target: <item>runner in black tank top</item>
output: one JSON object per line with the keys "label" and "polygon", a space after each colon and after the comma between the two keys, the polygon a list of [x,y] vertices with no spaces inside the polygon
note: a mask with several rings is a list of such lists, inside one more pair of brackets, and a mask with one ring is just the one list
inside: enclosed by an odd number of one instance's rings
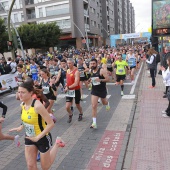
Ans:
{"label": "runner in black tank top", "polygon": [[101,98],[102,104],[105,105],[106,105],[106,109],[107,111],[110,110],[109,102],[107,101],[106,96],[107,96],[106,83],[107,82],[109,81],[109,78],[107,74],[107,70],[102,68],[98,68],[97,64],[97,60],[96,59],[92,59],[91,62],[92,76],[91,74],[92,88],[91,94],[92,112],[92,116],[93,122],[90,128],[97,128],[96,119],[97,113],[97,109],[98,99]]}

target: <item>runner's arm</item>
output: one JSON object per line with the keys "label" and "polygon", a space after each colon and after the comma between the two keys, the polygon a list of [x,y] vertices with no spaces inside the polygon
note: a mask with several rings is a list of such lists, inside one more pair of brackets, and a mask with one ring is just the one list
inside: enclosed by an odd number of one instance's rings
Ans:
{"label": "runner's arm", "polygon": [[104,77],[104,79],[100,79],[101,82],[109,82],[109,77],[106,70],[105,69],[101,69],[100,71],[100,75],[103,75]]}
{"label": "runner's arm", "polygon": [[60,80],[61,74],[61,69],[60,69],[57,76],[55,83],[56,83]]}

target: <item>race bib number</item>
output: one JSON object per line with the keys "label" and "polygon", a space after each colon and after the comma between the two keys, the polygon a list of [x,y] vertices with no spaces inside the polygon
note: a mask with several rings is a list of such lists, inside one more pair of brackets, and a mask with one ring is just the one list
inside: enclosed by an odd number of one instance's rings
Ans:
{"label": "race bib number", "polygon": [[54,69],[51,69],[50,72],[51,75],[55,75],[55,73]]}
{"label": "race bib number", "polygon": [[66,94],[66,97],[75,97],[75,90],[68,90]]}
{"label": "race bib number", "polygon": [[58,71],[55,71],[55,75],[57,76],[58,75]]}
{"label": "race bib number", "polygon": [[37,70],[36,69],[32,69],[31,72],[33,74],[37,73]]}
{"label": "race bib number", "polygon": [[129,61],[128,63],[130,67],[131,66],[133,65],[133,61]]}
{"label": "race bib number", "polygon": [[100,85],[100,82],[97,82],[96,79],[97,78],[99,77],[93,77],[92,79],[92,83],[94,86],[99,85]]}
{"label": "race bib number", "polygon": [[81,72],[80,73],[80,77],[85,77],[85,75],[83,71]]}
{"label": "race bib number", "polygon": [[49,87],[44,86],[42,87],[43,89],[43,94],[47,94],[50,93],[49,88]]}
{"label": "race bib number", "polygon": [[26,136],[31,137],[32,137],[36,136],[35,132],[34,125],[28,124],[23,122],[24,128],[25,126]]}
{"label": "race bib number", "polygon": [[118,72],[123,73],[123,69],[119,69]]}

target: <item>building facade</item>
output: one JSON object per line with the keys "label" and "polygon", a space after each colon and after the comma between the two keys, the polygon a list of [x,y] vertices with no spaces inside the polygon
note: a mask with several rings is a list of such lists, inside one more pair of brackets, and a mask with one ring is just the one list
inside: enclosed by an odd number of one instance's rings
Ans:
{"label": "building facade", "polygon": [[[134,29],[132,22],[134,22],[134,8],[132,11],[132,6],[128,0],[16,0],[13,9],[12,13],[11,18],[17,28],[20,24],[29,23],[41,23],[56,22],[62,31],[61,41],[60,45],[64,47],[73,46],[80,48],[89,44],[89,46],[99,46],[103,45],[110,44],[109,39],[109,35],[130,32]],[[12,0],[0,0],[0,17],[4,18],[7,22],[7,14],[4,10],[8,11],[10,7]],[[126,13],[126,17],[124,17],[124,13]]]}

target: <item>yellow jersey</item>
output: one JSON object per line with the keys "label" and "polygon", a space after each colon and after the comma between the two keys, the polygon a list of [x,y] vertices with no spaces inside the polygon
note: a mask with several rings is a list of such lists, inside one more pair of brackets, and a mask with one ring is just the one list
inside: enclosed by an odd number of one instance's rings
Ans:
{"label": "yellow jersey", "polygon": [[36,100],[34,99],[31,106],[28,110],[25,110],[25,108],[24,104],[21,105],[22,109],[21,119],[25,128],[26,136],[30,137],[34,137],[38,135],[43,131],[46,126],[44,119],[41,116],[41,115],[35,112],[34,105]]}

